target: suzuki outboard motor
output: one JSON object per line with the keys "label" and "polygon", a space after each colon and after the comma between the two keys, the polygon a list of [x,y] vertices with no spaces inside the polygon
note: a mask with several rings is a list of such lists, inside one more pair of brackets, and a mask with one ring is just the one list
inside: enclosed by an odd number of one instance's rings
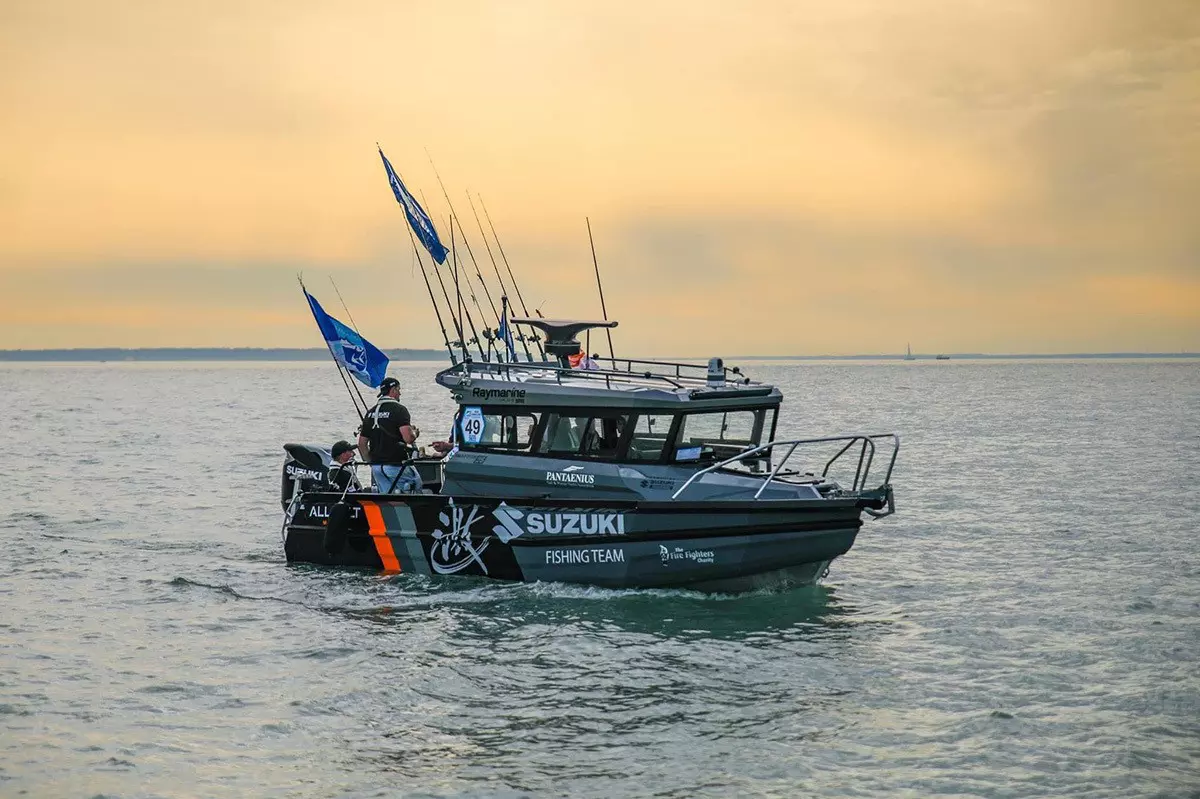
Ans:
{"label": "suzuki outboard motor", "polygon": [[322,447],[305,444],[284,444],[286,454],[282,476],[281,499],[282,508],[286,511],[294,496],[298,493],[329,488],[328,475],[332,460],[330,451]]}

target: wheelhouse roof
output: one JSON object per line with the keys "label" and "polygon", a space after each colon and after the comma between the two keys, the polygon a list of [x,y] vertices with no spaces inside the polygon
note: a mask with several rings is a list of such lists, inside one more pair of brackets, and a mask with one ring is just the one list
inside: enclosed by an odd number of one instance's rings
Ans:
{"label": "wheelhouse roof", "polygon": [[630,368],[590,370],[562,368],[548,362],[495,363],[462,363],[439,372],[435,380],[450,391],[460,405],[488,405],[554,407],[608,407],[616,409],[727,410],[778,406],[783,398],[777,387],[743,378],[733,381],[721,379],[710,384],[703,372],[698,376],[693,372],[707,368],[696,364],[669,364],[679,368],[669,373],[659,370],[633,371],[632,365],[650,363],[618,360],[614,365],[626,363]]}

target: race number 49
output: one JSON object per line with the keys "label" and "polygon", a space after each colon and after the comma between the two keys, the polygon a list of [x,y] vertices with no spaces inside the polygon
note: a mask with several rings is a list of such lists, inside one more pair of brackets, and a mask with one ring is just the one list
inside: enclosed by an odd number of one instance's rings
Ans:
{"label": "race number 49", "polygon": [[482,440],[485,424],[481,408],[473,405],[473,407],[464,408],[461,423],[461,428],[464,441],[471,444],[477,444]]}

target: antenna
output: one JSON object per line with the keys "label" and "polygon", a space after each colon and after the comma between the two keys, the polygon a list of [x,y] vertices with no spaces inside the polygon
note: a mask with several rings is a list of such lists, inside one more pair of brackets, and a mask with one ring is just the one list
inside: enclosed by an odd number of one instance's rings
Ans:
{"label": "antenna", "polygon": [[[594,265],[602,311],[604,322],[608,320],[602,286],[590,223],[590,219],[585,217]],[[610,359],[615,362],[615,354],[613,347],[610,329],[606,328],[606,332],[610,351]]]}

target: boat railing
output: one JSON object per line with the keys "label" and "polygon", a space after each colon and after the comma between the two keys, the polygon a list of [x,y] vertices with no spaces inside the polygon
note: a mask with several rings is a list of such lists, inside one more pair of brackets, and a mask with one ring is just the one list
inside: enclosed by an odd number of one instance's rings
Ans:
{"label": "boat railing", "polygon": [[[649,374],[664,374],[664,372],[654,372],[655,368],[673,371],[675,379],[685,380],[708,381],[709,365],[696,363],[605,357],[592,357],[596,362],[607,362],[611,364],[610,372],[632,374],[645,377]],[[726,381],[747,384],[751,381],[744,376],[739,367],[722,367]]]}
{"label": "boat railing", "polygon": [[[467,376],[476,373],[494,374],[510,381],[514,372],[520,373],[539,372],[553,374],[556,381],[561,384],[564,378],[575,380],[602,380],[606,388],[612,388],[614,383],[634,384],[644,381],[664,383],[676,389],[708,386],[707,365],[677,362],[603,358],[594,360],[610,362],[612,368],[589,369],[564,367],[551,362],[527,361],[502,362],[494,361],[474,361],[461,363],[448,370]],[[738,367],[723,367],[726,381],[740,385],[750,385],[751,381],[743,375]],[[700,373],[690,373],[695,369]],[[624,363],[624,368],[617,367]]]}
{"label": "boat railing", "polygon": [[[845,444],[826,462],[820,477],[827,477],[834,464],[849,453],[858,455],[854,478],[849,490],[853,492],[865,491],[877,449],[876,441],[890,440],[892,445],[881,486],[888,487],[900,445],[898,433],[838,436],[804,439],[778,440],[745,449],[731,457],[700,470],[690,476],[672,496],[673,500],[679,498],[687,488],[707,474],[747,460],[762,460],[764,454],[779,448],[787,448],[786,453],[774,466],[769,475],[764,476],[762,485],[756,491],[753,498],[758,500],[772,482],[787,482],[779,479],[781,471],[798,448],[841,442]],[[895,511],[888,491],[889,509],[883,516]]]}

